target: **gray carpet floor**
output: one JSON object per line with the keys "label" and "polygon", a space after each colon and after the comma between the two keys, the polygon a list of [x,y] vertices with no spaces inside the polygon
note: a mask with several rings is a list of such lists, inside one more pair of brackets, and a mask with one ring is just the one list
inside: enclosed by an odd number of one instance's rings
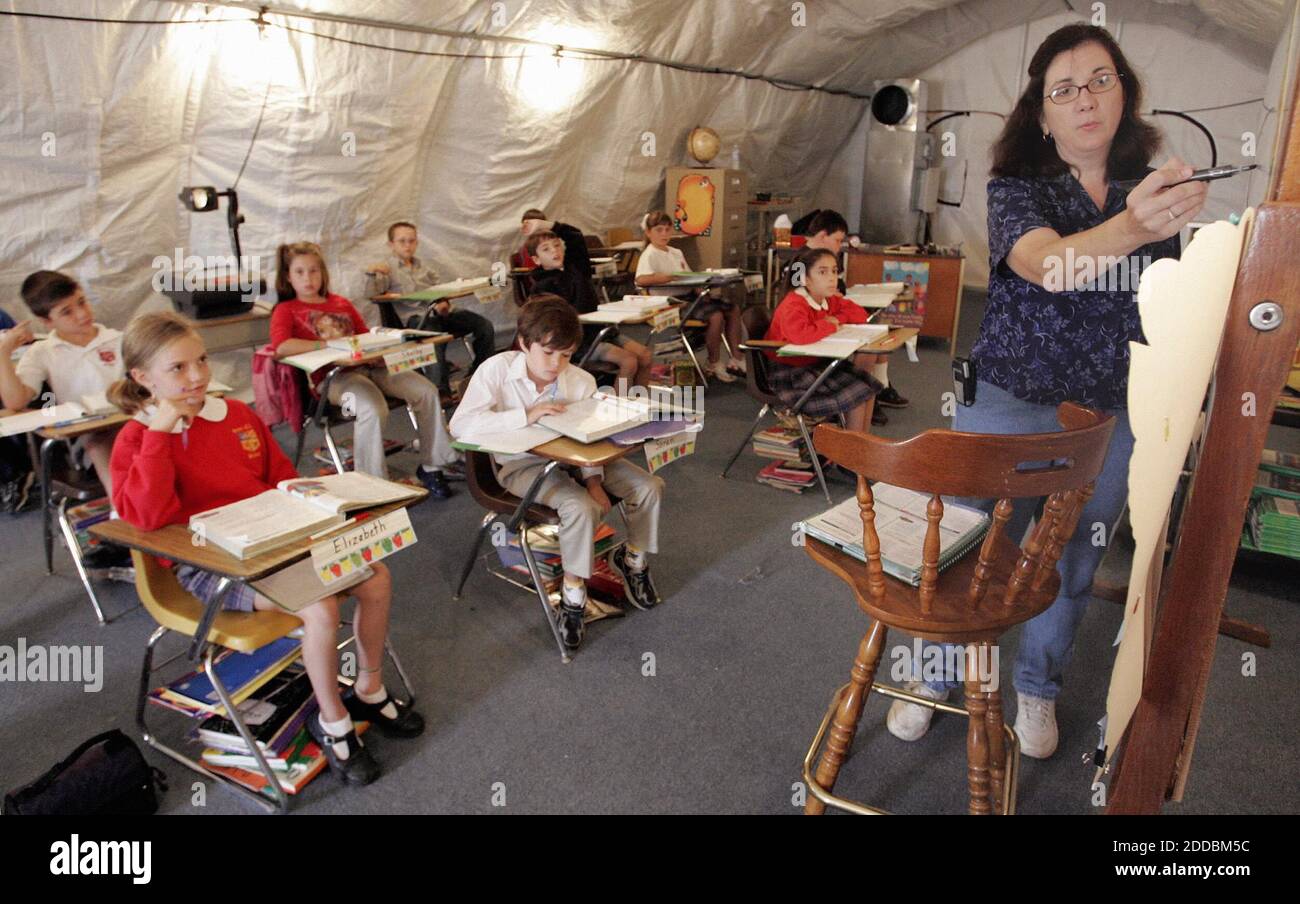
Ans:
{"label": "gray carpet floor", "polygon": [[[834,689],[844,682],[866,623],[845,587],[792,543],[792,524],[825,508],[820,494],[791,495],[753,483],[761,461],[746,451],[725,482],[718,473],[757,409],[738,386],[709,390],[706,429],[695,456],[670,464],[661,546],[652,566],[665,601],[660,608],[594,624],[573,664],[562,666],[534,598],[476,568],[459,603],[450,594],[481,512],[466,493],[412,510],[419,546],[391,561],[396,580],[392,637],[416,688],[429,729],[416,741],[370,740],[387,773],[365,789],[345,788],[328,775],[312,783],[293,805],[310,813],[454,812],[459,813],[796,813],[801,760]],[[1274,561],[1237,567],[1226,606],[1231,615],[1268,627],[1274,644],[1263,650],[1220,636],[1186,800],[1168,809],[1175,813],[1275,813],[1300,811],[1296,738],[1300,569]],[[153,621],[139,608],[99,628],[65,551],[57,550],[54,576],[43,574],[37,513],[0,517],[0,549],[6,549],[0,643],[97,645],[103,648],[105,681],[97,694],[73,684],[0,682],[0,781],[6,789],[35,777],[91,734],[116,726],[132,730],[140,657]],[[1080,759],[1096,745],[1121,612],[1116,604],[1095,600],[1083,622],[1058,708],[1061,748],[1049,761],[1023,760],[1019,804],[1021,813],[1093,813],[1090,770]],[[909,745],[884,731],[885,698],[872,696],[839,790],[900,813],[957,813],[965,811],[964,721],[940,714],[925,738]],[[891,379],[913,403],[877,432],[898,439],[944,423],[940,396],[951,388],[946,345],[921,345],[919,364],[896,356]],[[250,812],[224,789],[207,788],[205,807],[193,806],[192,776],[153,752],[147,754],[173,781],[163,812]],[[1004,638],[1001,661],[1007,721],[1016,715],[1010,679],[1017,631]],[[1130,552],[1118,541],[1102,566],[1101,577],[1126,583]],[[982,313],[979,293],[968,293],[959,350],[969,349]],[[100,597],[113,612],[135,604],[131,586],[105,584]],[[185,721],[157,708],[150,716],[164,738],[181,739]],[[1300,449],[1296,432],[1274,429],[1271,447]],[[853,492],[849,480],[834,478],[831,491],[838,502]],[[1245,653],[1258,657],[1254,676],[1242,676]],[[907,635],[893,634],[889,644],[911,644]]]}

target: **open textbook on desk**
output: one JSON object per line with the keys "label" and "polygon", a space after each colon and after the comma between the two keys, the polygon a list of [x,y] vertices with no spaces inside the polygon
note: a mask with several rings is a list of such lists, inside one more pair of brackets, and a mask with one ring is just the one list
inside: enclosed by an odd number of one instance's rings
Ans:
{"label": "open textbook on desk", "polygon": [[[920,585],[923,545],[928,525],[926,511],[930,495],[881,483],[872,485],[874,503],[875,527],[880,542],[881,564],[885,572],[913,586]],[[865,562],[866,556],[863,545],[863,527],[857,497],[851,497],[829,510],[801,523],[806,533]],[[938,568],[941,572],[976,545],[987,531],[990,520],[988,513],[961,504],[946,502],[940,525],[940,547]]]}
{"label": "open textbook on desk", "polygon": [[346,472],[314,478],[296,478],[279,482],[276,488],[246,499],[193,515],[189,522],[190,529],[218,547],[241,559],[249,558],[343,523],[347,511],[415,498],[422,494],[418,489],[357,472]]}
{"label": "open textbook on desk", "polygon": [[887,335],[889,326],[881,324],[848,324],[839,327],[835,333],[814,343],[784,345],[777,351],[778,356],[810,356],[845,359],[854,354],[861,348]]}

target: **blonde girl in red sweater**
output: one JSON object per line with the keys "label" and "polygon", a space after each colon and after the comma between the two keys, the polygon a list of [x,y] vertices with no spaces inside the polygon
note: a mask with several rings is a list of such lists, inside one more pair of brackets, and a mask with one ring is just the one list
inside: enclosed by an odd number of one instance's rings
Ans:
{"label": "blonde girl in red sweater", "polygon": [[[841,324],[866,322],[867,317],[862,308],[837,294],[838,274],[837,254],[827,249],[814,249],[802,253],[791,265],[787,282],[787,293],[776,310],[765,339],[795,344],[811,344],[835,333]],[[852,367],[840,366],[823,382],[802,409],[803,414],[820,417],[835,415],[843,416],[847,429],[866,433],[875,397],[883,386],[867,372],[872,356],[856,354]],[[793,406],[813,384],[829,363],[829,359],[813,357],[781,357],[768,353],[774,364],[770,369],[770,382],[773,390],[787,406]]]}
{"label": "blonde girl in red sweater", "polygon": [[[126,377],[109,388],[109,399],[134,418],[119,433],[112,452],[113,504],[120,516],[142,530],[155,530],[172,523],[187,524],[191,515],[264,492],[297,473],[259,417],[244,403],[206,395],[211,375],[205,346],[190,321],[172,312],[136,316],[123,335],[122,354]],[[381,563],[374,563],[373,575],[348,590],[357,600],[355,619],[359,673],[355,686],[339,695],[336,639],[343,594],[329,595],[296,613],[304,624],[302,655],[320,710],[308,720],[308,729],[326,755],[331,768],[348,784],[367,784],[379,777],[380,768],[354,732],[353,719],[371,721],[389,736],[414,737],[424,729],[422,716],[387,695],[381,674],[391,601],[391,575]],[[217,592],[220,578],[210,572],[180,565],[176,575],[184,588],[205,603]],[[274,603],[243,583],[234,585],[223,598],[224,608],[248,611],[276,609]]]}

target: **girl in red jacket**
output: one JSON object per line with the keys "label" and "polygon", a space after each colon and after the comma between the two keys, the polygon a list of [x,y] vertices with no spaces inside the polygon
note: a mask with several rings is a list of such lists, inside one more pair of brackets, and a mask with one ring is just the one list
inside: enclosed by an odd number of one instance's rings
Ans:
{"label": "girl in red jacket", "polygon": [[[791,265],[787,293],[776,310],[765,339],[797,344],[813,343],[834,334],[841,324],[866,322],[867,317],[862,308],[837,293],[838,267],[836,254],[824,248],[803,252]],[[855,355],[853,367],[840,366],[823,382],[802,409],[802,414],[819,417],[842,415],[847,429],[866,432],[875,396],[883,386],[864,370],[868,355]],[[813,357],[781,357],[768,353],[774,364],[769,370],[771,387],[785,405],[793,407],[811,386],[829,363],[828,359]]]}
{"label": "girl in red jacket", "polygon": [[[187,524],[191,515],[261,493],[298,474],[258,416],[242,402],[206,396],[211,375],[204,343],[190,322],[172,312],[139,315],[128,326],[121,346],[126,377],[109,388],[109,400],[135,418],[123,427],[114,444],[111,460],[114,507],[121,517],[142,530],[155,530],[169,524]],[[334,770],[348,784],[367,784],[379,776],[379,767],[355,733],[352,719],[371,721],[388,735],[413,738],[423,730],[422,716],[387,695],[381,675],[391,599],[391,577],[383,564],[373,563],[374,574],[349,590],[358,600],[355,618],[359,672],[355,685],[341,697],[337,681],[338,659],[335,643],[343,594],[329,595],[296,613],[305,625],[301,653],[320,709],[306,724]],[[179,566],[176,575],[182,586],[205,604],[217,591],[220,577],[190,566]],[[232,586],[223,599],[225,609],[274,610],[276,605],[243,582]]]}

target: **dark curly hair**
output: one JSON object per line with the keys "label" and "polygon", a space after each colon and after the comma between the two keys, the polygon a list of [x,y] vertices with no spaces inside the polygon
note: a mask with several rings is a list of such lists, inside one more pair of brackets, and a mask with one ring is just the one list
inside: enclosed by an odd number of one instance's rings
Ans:
{"label": "dark curly hair", "polygon": [[1044,102],[1046,69],[1059,54],[1088,43],[1097,43],[1109,53],[1115,65],[1124,95],[1124,106],[1121,120],[1112,142],[1107,164],[1107,178],[1118,179],[1140,177],[1161,145],[1159,131],[1140,117],[1143,89],[1139,78],[1110,34],[1102,27],[1077,23],[1062,27],[1048,36],[1037,49],[1028,67],[1029,80],[993,148],[993,162],[990,172],[993,177],[1026,177],[1059,175],[1069,172],[1069,167],[1059,156],[1054,141],[1043,140],[1040,124]]}

